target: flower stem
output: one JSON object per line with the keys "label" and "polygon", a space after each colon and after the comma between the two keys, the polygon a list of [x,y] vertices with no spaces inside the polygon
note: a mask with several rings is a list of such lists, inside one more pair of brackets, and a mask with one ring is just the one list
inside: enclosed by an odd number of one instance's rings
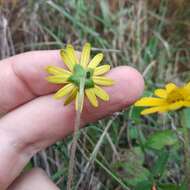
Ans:
{"label": "flower stem", "polygon": [[185,172],[186,180],[188,188],[189,190],[190,188],[190,163],[189,154],[190,156],[189,151],[189,143],[188,130],[186,129],[184,129],[184,163],[185,169],[184,167]]}
{"label": "flower stem", "polygon": [[190,189],[190,151],[189,147],[190,145],[189,134],[189,130],[187,122],[186,113],[186,109],[183,109],[181,113],[181,123],[183,128],[184,142],[184,166],[185,180],[187,185],[187,189]]}
{"label": "flower stem", "polygon": [[70,159],[69,166],[68,178],[67,185],[67,190],[71,190],[72,189],[72,185],[74,176],[73,171],[74,171],[75,159],[75,155],[77,147],[78,133],[81,121],[81,115],[83,103],[84,95],[85,78],[85,77],[81,78],[80,80],[79,95],[77,105],[78,103],[78,110],[76,111],[76,115],[74,127],[73,139],[71,147]]}

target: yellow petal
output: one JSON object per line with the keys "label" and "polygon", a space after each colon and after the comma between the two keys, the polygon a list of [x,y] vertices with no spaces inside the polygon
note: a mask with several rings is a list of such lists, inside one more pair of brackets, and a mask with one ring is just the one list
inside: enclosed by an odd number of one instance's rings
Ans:
{"label": "yellow petal", "polygon": [[93,76],[92,78],[95,84],[101,85],[104,86],[110,86],[114,84],[114,81],[113,80],[106,77]]}
{"label": "yellow petal", "polygon": [[151,97],[145,97],[143,98],[142,98],[135,103],[135,106],[158,106],[166,104],[166,101],[164,99]]}
{"label": "yellow petal", "polygon": [[169,93],[178,87],[173,83],[170,83],[165,86],[167,93]]}
{"label": "yellow petal", "polygon": [[46,67],[46,70],[49,74],[56,75],[62,74],[67,75],[71,75],[71,72],[68,71],[62,68],[54,66],[50,66]]}
{"label": "yellow petal", "polygon": [[66,83],[68,78],[70,75],[55,75],[53,76],[48,76],[47,79],[48,82],[58,84],[62,84]]}
{"label": "yellow petal", "polygon": [[94,69],[99,65],[103,58],[103,54],[102,53],[98,53],[98,54],[94,56],[92,60],[90,62],[88,66],[88,68],[90,68]]}
{"label": "yellow petal", "polygon": [[86,43],[83,48],[81,55],[81,58],[80,63],[83,68],[86,68],[89,62],[90,56],[91,45],[88,43]]}
{"label": "yellow petal", "polygon": [[78,90],[76,86],[71,92],[66,99],[64,103],[64,105],[68,105],[70,103],[75,99],[77,94],[77,90]]}
{"label": "yellow petal", "polygon": [[178,101],[180,102],[176,102],[174,103],[169,105],[169,110],[175,110],[179,109],[184,106],[184,102],[182,101]]}
{"label": "yellow petal", "polygon": [[70,83],[66,85],[57,92],[56,93],[54,96],[54,98],[59,99],[70,93],[75,87],[72,83]]}
{"label": "yellow petal", "polygon": [[94,71],[94,75],[97,76],[98,75],[102,75],[106,73],[110,70],[110,65],[105,65],[97,67],[96,67]]}
{"label": "yellow petal", "polygon": [[72,45],[71,44],[67,44],[66,49],[66,51],[70,60],[72,63],[72,65],[78,64],[78,59],[76,55],[75,51]]}
{"label": "yellow petal", "polygon": [[188,99],[190,96],[190,89],[189,89],[186,87],[181,87],[183,88],[179,88],[179,93],[180,91],[181,97],[182,95],[184,99]]}
{"label": "yellow petal", "polygon": [[154,94],[159,97],[164,98],[168,97],[167,96],[167,91],[163,89],[158,89],[156,90],[155,90]]}
{"label": "yellow petal", "polygon": [[65,49],[61,49],[60,52],[61,57],[64,63],[69,69],[71,71],[73,71],[74,64],[72,60],[70,58],[66,50]]}
{"label": "yellow petal", "polygon": [[96,84],[94,88],[95,95],[99,97],[101,99],[105,101],[108,101],[109,100],[109,96],[107,92],[98,86]]}
{"label": "yellow petal", "polygon": [[181,89],[183,90],[181,90],[185,99],[189,99],[190,97],[190,82],[188,83],[183,87]]}
{"label": "yellow petal", "polygon": [[95,107],[98,107],[98,103],[94,90],[94,88],[88,88],[90,89],[86,89],[85,92],[86,95],[91,104]]}
{"label": "yellow petal", "polygon": [[190,92],[190,82],[188,82],[184,87],[184,88],[189,90]]}
{"label": "yellow petal", "polygon": [[183,103],[185,107],[190,107],[190,101],[184,101]]}
{"label": "yellow petal", "polygon": [[164,113],[162,112],[167,112],[168,111],[168,107],[166,106],[160,106],[156,107],[148,108],[142,111],[141,114],[144,115],[151,114],[157,112]]}
{"label": "yellow petal", "polygon": [[[79,92],[77,92],[75,103],[75,109],[78,110],[79,109],[78,100],[79,96]],[[81,105],[80,111],[81,113],[83,108],[84,102],[84,97],[83,97]]]}

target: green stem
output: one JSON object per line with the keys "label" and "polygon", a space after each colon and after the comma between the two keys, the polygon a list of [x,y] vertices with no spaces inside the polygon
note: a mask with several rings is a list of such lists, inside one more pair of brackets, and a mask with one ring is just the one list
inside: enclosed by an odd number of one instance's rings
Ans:
{"label": "green stem", "polygon": [[181,116],[181,123],[183,128],[184,142],[184,168],[185,178],[187,185],[187,189],[190,189],[190,151],[189,147],[190,143],[189,136],[189,130],[187,125],[185,109],[183,111],[182,109]]}
{"label": "green stem", "polygon": [[189,154],[190,156],[189,151],[189,142],[188,131],[185,127],[184,130],[184,158],[185,156],[184,160],[185,164],[184,162],[185,168],[185,172],[186,180],[188,187],[189,190],[190,188],[190,163]]}
{"label": "green stem", "polygon": [[84,95],[85,78],[85,75],[84,77],[80,79],[79,95],[77,105],[78,103],[78,110],[76,112],[76,117],[74,127],[73,142],[72,140],[71,150],[69,166],[68,178],[67,185],[67,190],[71,190],[72,189],[72,185],[74,176],[73,171],[74,171],[75,159],[75,155],[77,147],[78,133],[81,121],[81,115],[83,103]]}

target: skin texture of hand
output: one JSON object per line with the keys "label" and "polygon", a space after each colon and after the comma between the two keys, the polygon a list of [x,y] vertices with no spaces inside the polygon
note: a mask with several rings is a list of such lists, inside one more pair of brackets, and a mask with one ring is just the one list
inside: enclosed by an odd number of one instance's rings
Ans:
{"label": "skin texture of hand", "polygon": [[[30,172],[26,174],[21,174],[24,167],[34,154],[68,135],[72,133],[74,125],[75,114],[74,105],[63,106],[63,100],[54,100],[51,95],[60,87],[48,83],[44,78],[48,75],[45,71],[45,66],[52,65],[63,66],[62,60],[59,56],[59,51],[35,51],[22,54],[0,61],[0,114],[4,115],[0,120],[0,190],[4,190],[8,188],[10,190],[29,190],[33,189],[44,190],[56,190],[58,189],[48,178],[42,170],[38,169],[34,169]],[[110,95],[110,102],[101,102],[99,108],[94,108],[87,102],[84,103],[84,109],[82,115],[82,126],[90,122],[93,122],[122,109],[133,103],[143,93],[144,84],[142,76],[133,68],[125,66],[121,66],[111,70],[107,76],[115,80],[116,84],[111,87],[104,88]]]}

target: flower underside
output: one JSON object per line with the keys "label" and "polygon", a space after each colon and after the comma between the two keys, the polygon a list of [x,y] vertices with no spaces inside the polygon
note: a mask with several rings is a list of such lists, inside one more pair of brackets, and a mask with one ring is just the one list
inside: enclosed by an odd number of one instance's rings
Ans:
{"label": "flower underside", "polygon": [[190,82],[185,85],[181,87],[179,87],[172,83],[167,84],[165,87],[165,89],[156,89],[154,93],[156,97],[144,97],[139,100],[135,103],[135,106],[147,107],[151,107],[149,108],[147,108],[140,113],[144,115],[149,114],[157,112],[167,112],[169,111],[181,109],[183,107],[190,107]]}
{"label": "flower underside", "polygon": [[79,96],[81,96],[79,92],[82,85],[80,84],[84,84],[84,93],[87,98],[91,104],[95,107],[99,105],[97,97],[104,101],[109,101],[109,96],[106,91],[99,86],[109,86],[113,85],[113,80],[109,78],[101,76],[110,71],[110,65],[106,64],[106,65],[99,66],[103,58],[103,54],[99,53],[90,60],[90,51],[91,47],[89,43],[86,43],[83,48],[80,58],[77,56],[75,51],[72,45],[68,44],[65,49],[60,49],[60,55],[63,61],[67,68],[67,71],[66,69],[54,66],[47,66],[47,72],[51,75],[46,78],[51,83],[57,84],[61,84],[64,86],[55,93],[54,98],[59,99],[63,97],[66,97],[64,104],[66,105],[70,103],[75,99],[75,106],[76,110],[83,107],[77,103],[81,102],[83,106],[83,98],[82,102],[77,100],[80,100]]}
{"label": "flower underside", "polygon": [[68,79],[68,81],[74,84],[79,88],[81,79],[84,78],[85,78],[85,83],[84,87],[85,89],[89,88],[93,88],[94,87],[94,83],[92,78],[94,70],[93,72],[93,69],[86,69],[88,70],[83,69],[83,67],[81,65],[77,64],[74,66],[73,73]]}

